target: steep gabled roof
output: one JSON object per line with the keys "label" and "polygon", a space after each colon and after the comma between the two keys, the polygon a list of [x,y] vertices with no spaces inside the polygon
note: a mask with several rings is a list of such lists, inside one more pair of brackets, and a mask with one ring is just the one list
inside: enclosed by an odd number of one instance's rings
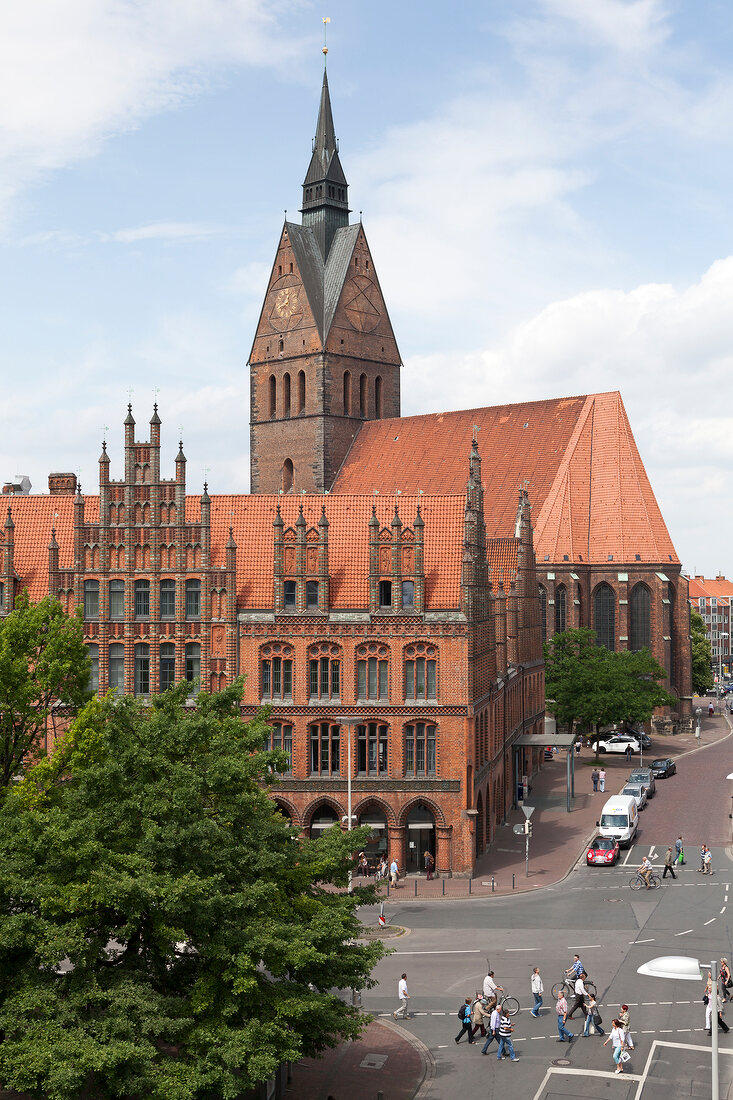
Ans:
{"label": "steep gabled roof", "polygon": [[337,229],[325,265],[315,235],[311,228],[286,221],[286,226],[307,297],[317,324],[320,338],[325,345],[349,268],[361,226],[357,223]]}
{"label": "steep gabled roof", "polygon": [[367,492],[375,488],[382,492],[458,492],[465,482],[465,460],[476,428],[482,461],[487,536],[506,537],[514,532],[516,488],[526,484],[533,510],[534,540],[537,560],[589,562],[616,562],[678,563],[678,559],[639,454],[619,392],[607,393],[370,422],[362,425],[331,492]]}

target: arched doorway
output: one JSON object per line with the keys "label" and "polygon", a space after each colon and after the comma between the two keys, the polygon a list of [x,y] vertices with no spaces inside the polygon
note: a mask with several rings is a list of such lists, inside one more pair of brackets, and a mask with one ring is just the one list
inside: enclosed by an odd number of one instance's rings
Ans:
{"label": "arched doorway", "polygon": [[388,841],[387,818],[383,811],[376,806],[367,806],[358,816],[358,826],[369,826],[372,830],[371,835],[363,850],[371,866],[375,866],[382,856],[388,856]]}
{"label": "arched doorway", "polygon": [[484,842],[484,804],[482,794],[479,793],[477,801],[477,812],[475,832],[475,849],[476,859],[480,856],[483,850]]}
{"label": "arched doorway", "polygon": [[434,815],[424,803],[417,803],[409,813],[406,820],[406,837],[407,841],[406,864],[406,870],[414,872],[420,870],[422,866],[424,852],[429,851],[435,860],[436,852],[436,831]]}
{"label": "arched doorway", "polygon": [[325,831],[337,823],[339,819],[335,810],[330,805],[322,805],[316,810],[312,816],[310,826],[310,837],[317,838]]}
{"label": "arched doorway", "polygon": [[275,809],[286,820],[289,825],[293,824],[291,812],[287,806],[278,800],[275,800]]}

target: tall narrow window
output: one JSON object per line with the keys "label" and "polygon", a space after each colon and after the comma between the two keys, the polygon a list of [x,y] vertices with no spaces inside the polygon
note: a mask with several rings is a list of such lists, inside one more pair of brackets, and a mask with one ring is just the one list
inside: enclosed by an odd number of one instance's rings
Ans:
{"label": "tall narrow window", "polygon": [[638,651],[644,648],[651,648],[651,607],[650,590],[645,584],[639,583],[633,588],[629,601],[629,647],[631,651]]}
{"label": "tall narrow window", "polygon": [[344,372],[343,379],[343,409],[344,415],[349,416],[351,415],[351,374],[348,370]]}
{"label": "tall narrow window", "polygon": [[125,589],[124,580],[120,579],[114,579],[109,581],[109,618],[114,621],[118,621],[124,619],[124,591]]}
{"label": "tall narrow window", "polygon": [[262,698],[277,700],[292,697],[292,659],[278,656],[269,656],[262,660],[261,670]]}
{"label": "tall narrow window", "polygon": [[286,372],[283,376],[283,417],[289,418],[291,414],[291,383],[290,374]]}
{"label": "tall narrow window", "polygon": [[90,691],[96,693],[99,689],[99,646],[95,643],[91,643],[86,646],[90,662],[90,673],[88,687]]}
{"label": "tall narrow window", "polygon": [[302,369],[298,374],[298,414],[301,415],[305,413],[306,397],[306,380],[305,373]]}
{"label": "tall narrow window", "polygon": [[86,580],[84,583],[84,618],[87,620],[95,620],[99,618],[99,580]]}
{"label": "tall narrow window", "polygon": [[422,642],[418,647],[412,645],[406,650],[405,669],[405,700],[424,700],[435,699],[437,694],[437,663],[435,657],[436,652],[435,647],[425,647]]}
{"label": "tall narrow window", "polygon": [[375,387],[374,392],[375,404],[374,411],[376,419],[381,419],[383,416],[383,384],[381,376],[377,376],[375,380]]}
{"label": "tall narrow window", "polygon": [[596,635],[597,644],[604,646],[611,651],[615,650],[615,595],[610,586],[604,582],[596,588],[593,599],[593,612],[594,620],[593,625]]}
{"label": "tall narrow window", "polygon": [[150,584],[149,580],[136,580],[134,590],[134,610],[136,619],[145,619],[149,618],[150,608]]}
{"label": "tall narrow window", "polygon": [[264,747],[265,751],[282,751],[287,754],[289,763],[287,770],[284,774],[291,775],[292,771],[293,739],[293,728],[292,724],[274,722],[265,737]]}
{"label": "tall narrow window", "polygon": [[309,662],[309,698],[314,699],[338,699],[340,694],[340,660],[326,656],[311,658]]}
{"label": "tall narrow window", "polygon": [[292,580],[284,580],[284,608],[295,608],[296,604],[296,581]]}
{"label": "tall narrow window", "polygon": [[540,607],[541,629],[541,635],[542,641],[545,641],[547,637],[547,592],[544,586],[541,583],[538,587]]}
{"label": "tall narrow window", "polygon": [[161,580],[160,585],[160,618],[163,620],[171,620],[175,618],[175,606],[176,582],[171,578],[166,578]]}
{"label": "tall narrow window", "polygon": [[163,643],[160,647],[160,691],[164,692],[173,686],[175,682],[175,645],[172,643]]}
{"label": "tall narrow window", "polygon": [[559,633],[564,632],[567,628],[567,591],[564,585],[559,585],[555,591],[555,633]]}
{"label": "tall narrow window", "polygon": [[388,725],[373,723],[357,726],[357,773],[363,775],[382,776],[386,775],[388,768]]}
{"label": "tall narrow window", "polygon": [[391,608],[392,604],[392,582],[388,580],[380,580],[379,585],[379,606],[384,609]]}
{"label": "tall narrow window", "polygon": [[388,672],[389,668],[388,660],[370,656],[357,660],[357,677],[358,699],[363,700],[375,700],[386,701],[388,697]]}
{"label": "tall narrow window", "polygon": [[199,579],[188,579],[185,583],[185,612],[187,620],[196,620],[200,618],[201,604],[201,583]]}
{"label": "tall narrow window", "polygon": [[310,728],[310,774],[340,774],[341,751],[340,738],[340,727],[326,722],[313,724]]}
{"label": "tall narrow window", "polygon": [[405,726],[405,742],[404,747],[405,775],[410,776],[423,776],[434,775],[436,771],[436,725],[425,723],[415,723]]}
{"label": "tall narrow window", "polygon": [[403,580],[401,585],[402,601],[402,606],[404,610],[410,610],[414,608],[414,603],[415,585],[413,580]]}
{"label": "tall narrow window", "polygon": [[269,379],[269,415],[271,419],[276,418],[277,412],[277,388],[275,375],[271,375]]}
{"label": "tall narrow window", "polygon": [[294,473],[293,462],[288,458],[283,462],[282,473],[282,489],[283,493],[287,493],[291,491],[293,486],[293,477]]}
{"label": "tall narrow window", "polygon": [[125,682],[124,671],[124,645],[121,643],[114,643],[109,645],[108,662],[108,678],[109,688],[116,691],[121,694],[124,693]]}
{"label": "tall narrow window", "polygon": [[146,696],[150,694],[150,668],[149,645],[144,643],[139,643],[135,645],[134,654],[134,687],[135,695],[141,695]]}
{"label": "tall narrow window", "polygon": [[366,418],[367,414],[366,410],[367,406],[367,379],[366,374],[361,374],[359,381],[359,415],[362,419]]}
{"label": "tall narrow window", "polygon": [[318,609],[319,603],[319,582],[315,580],[306,580],[306,608],[310,610]]}
{"label": "tall narrow window", "polygon": [[200,687],[200,643],[187,643],[185,649],[185,675],[188,682],[194,684],[198,690]]}

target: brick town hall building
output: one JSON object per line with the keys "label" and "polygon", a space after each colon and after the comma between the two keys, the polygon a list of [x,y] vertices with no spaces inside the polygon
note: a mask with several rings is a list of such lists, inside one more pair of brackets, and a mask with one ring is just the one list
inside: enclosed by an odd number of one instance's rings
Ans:
{"label": "brick town hall building", "polygon": [[400,357],[362,223],[349,224],[348,187],[338,154],[325,73],[316,136],[303,190],[302,224],[284,222],[251,353],[251,494],[188,496],[182,444],[172,464],[161,451],[161,423],[155,408],[146,440],[139,438],[131,407],[124,425],[124,468],[116,478],[103,443],[97,495],[82,495],[74,475],[50,474],[48,495],[27,495],[21,486],[6,485],[8,514],[0,531],[0,614],[7,614],[23,587],[37,600],[51,591],[70,612],[82,606],[96,686],[145,696],[185,677],[213,691],[245,673],[243,717],[270,703],[273,745],[287,748],[293,764],[274,797],[296,825],[316,833],[346,815],[346,769],[351,759],[354,815],[374,828],[370,854],[388,851],[410,870],[429,847],[441,873],[467,873],[490,842],[515,797],[517,782],[540,766],[544,713],[543,638],[558,629],[589,624],[609,648],[652,648],[686,714],[691,694],[687,584],[636,447],[618,392],[400,418]]}

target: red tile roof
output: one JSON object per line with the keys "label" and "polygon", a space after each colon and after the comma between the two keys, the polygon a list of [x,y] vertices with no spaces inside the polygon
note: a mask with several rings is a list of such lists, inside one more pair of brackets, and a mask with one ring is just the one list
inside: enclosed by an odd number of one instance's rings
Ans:
{"label": "red tile roof", "polygon": [[689,577],[689,598],[695,601],[702,597],[708,600],[712,597],[716,598],[719,604],[727,605],[729,601],[733,596],[733,582],[723,577],[708,579],[704,577]]}
{"label": "red tile roof", "polygon": [[492,590],[498,593],[500,581],[503,581],[504,590],[508,592],[510,586],[516,577],[518,561],[518,544],[515,538],[495,538],[488,541],[487,558],[491,572]]}
{"label": "red tile roof", "polygon": [[517,487],[526,483],[533,509],[534,537],[538,560],[562,561],[606,562],[611,554],[615,562],[679,562],[634,440],[619,392],[376,421],[363,424],[334,484],[333,493],[382,492],[460,492],[465,486],[472,435],[478,427],[487,535],[505,537],[514,531]]}
{"label": "red tile roof", "polygon": [[[211,497],[212,567],[225,568],[225,547],[231,523],[237,548],[237,597],[240,608],[271,608],[273,601],[273,521],[279,503],[286,529],[295,524],[301,503],[308,528],[317,526],[324,501],[329,522],[329,561],[331,580],[331,604],[336,608],[368,608],[369,554],[369,521],[374,503],[381,528],[389,528],[397,503],[404,531],[412,528],[419,500],[424,524],[425,597],[427,608],[453,608],[459,606],[465,499],[464,493],[445,496],[288,496],[236,495]],[[73,568],[73,496],[14,496],[11,503],[15,527],[15,569],[34,601],[43,597],[48,591],[48,545],[54,524],[62,571]],[[98,523],[98,496],[85,498],[85,522]],[[187,497],[187,522],[197,523],[200,518],[200,497]]]}

